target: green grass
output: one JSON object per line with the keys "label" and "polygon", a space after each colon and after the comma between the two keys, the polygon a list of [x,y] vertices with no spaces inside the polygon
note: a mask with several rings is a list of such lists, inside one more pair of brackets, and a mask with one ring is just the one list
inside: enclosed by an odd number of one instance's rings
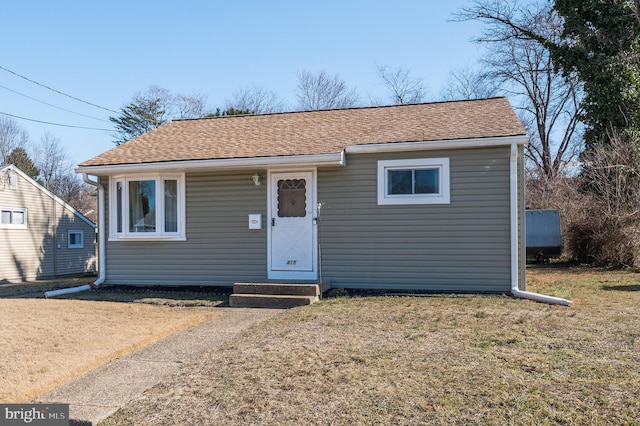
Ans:
{"label": "green grass", "polygon": [[105,425],[138,424],[334,424],[338,425],[401,424],[504,424],[523,425],[567,424],[571,425],[640,424],[640,276],[634,273],[555,266],[528,269],[528,290],[573,299],[574,305],[570,308],[502,297],[373,297],[328,299],[308,307],[292,309],[250,330],[232,343],[207,354],[106,420]]}

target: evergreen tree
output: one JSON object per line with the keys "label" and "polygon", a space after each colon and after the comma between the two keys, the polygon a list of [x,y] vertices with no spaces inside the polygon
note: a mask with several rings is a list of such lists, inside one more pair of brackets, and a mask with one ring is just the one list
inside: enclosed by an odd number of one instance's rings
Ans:
{"label": "evergreen tree", "polygon": [[38,177],[40,173],[40,171],[36,166],[24,148],[19,147],[12,150],[9,154],[6,159],[6,163],[14,165],[34,180],[38,181]]}
{"label": "evergreen tree", "polygon": [[587,127],[585,141],[588,147],[596,141],[603,139],[611,130],[636,129],[640,128],[640,12],[637,1],[565,0],[555,0],[554,9],[564,20],[563,42],[549,44],[552,56],[565,73],[575,72],[584,84],[583,120]]}
{"label": "evergreen tree", "polygon": [[159,127],[163,124],[169,121],[170,113],[169,108],[172,102],[172,95],[165,89],[156,86],[152,86],[144,93],[135,95],[132,102],[121,109],[121,114],[117,117],[109,117],[109,120],[115,124],[116,131],[115,136],[118,138],[113,142],[117,145],[120,145],[151,130]]}

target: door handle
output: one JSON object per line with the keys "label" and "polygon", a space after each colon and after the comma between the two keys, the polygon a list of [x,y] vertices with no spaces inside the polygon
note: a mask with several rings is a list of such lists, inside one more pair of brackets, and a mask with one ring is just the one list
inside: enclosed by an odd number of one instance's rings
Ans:
{"label": "door handle", "polygon": [[275,218],[272,218],[271,222],[271,226],[274,227],[275,225]]}

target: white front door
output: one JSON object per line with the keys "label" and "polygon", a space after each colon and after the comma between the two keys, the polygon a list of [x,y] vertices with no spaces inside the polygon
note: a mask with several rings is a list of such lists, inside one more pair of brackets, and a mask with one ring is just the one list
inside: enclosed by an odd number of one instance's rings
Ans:
{"label": "white front door", "polygon": [[273,279],[317,279],[317,260],[315,214],[316,196],[315,171],[305,171],[303,172],[274,172],[270,174],[269,183],[269,216],[268,220],[269,234],[268,278]]}

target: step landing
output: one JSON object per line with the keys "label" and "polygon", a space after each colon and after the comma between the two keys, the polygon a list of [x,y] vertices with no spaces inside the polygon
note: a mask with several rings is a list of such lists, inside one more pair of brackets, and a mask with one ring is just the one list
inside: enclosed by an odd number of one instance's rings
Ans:
{"label": "step landing", "polygon": [[229,303],[231,307],[271,308],[278,309],[286,309],[299,306],[309,305],[319,300],[324,289],[329,287],[327,283],[323,285],[316,283],[310,284],[288,283],[234,283],[233,292],[229,298]]}

